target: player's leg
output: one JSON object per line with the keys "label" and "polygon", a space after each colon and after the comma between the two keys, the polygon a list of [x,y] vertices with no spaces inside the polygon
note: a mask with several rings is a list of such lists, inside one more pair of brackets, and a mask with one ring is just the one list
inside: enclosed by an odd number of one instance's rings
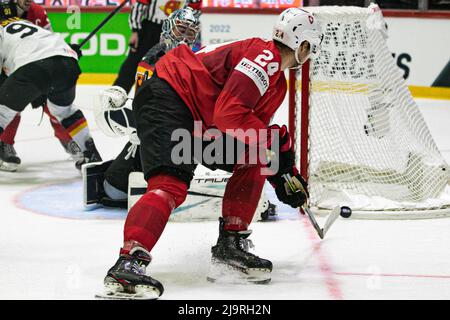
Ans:
{"label": "player's leg", "polygon": [[7,171],[15,171],[20,164],[21,160],[18,156],[14,148],[15,138],[20,121],[21,118],[19,113],[17,113],[13,120],[6,126],[2,134],[0,134],[0,170]]}
{"label": "player's leg", "polygon": [[[128,267],[136,264],[147,266],[151,260],[150,253],[160,237],[173,210],[183,203],[186,197],[188,186],[193,177],[195,166],[192,162],[184,164],[177,164],[172,161],[172,149],[179,143],[172,140],[172,132],[177,129],[184,129],[190,137],[193,127],[193,118],[188,108],[168,84],[156,77],[154,77],[145,83],[134,100],[133,107],[137,124],[137,131],[141,144],[140,154],[145,178],[148,183],[147,191],[131,209],[128,214],[124,229],[124,244],[118,261],[108,272],[105,282],[105,288],[112,293],[119,291],[133,293],[134,287],[141,285],[145,286],[149,293],[154,293],[156,297],[162,294],[163,288],[159,282],[149,276],[145,276],[145,268],[139,270]],[[122,286],[126,281],[129,286]]]}
{"label": "player's leg", "polygon": [[[18,126],[20,122],[20,115],[18,112],[12,122],[4,128],[3,133],[0,133],[0,170],[9,171],[15,171],[21,162],[20,158],[18,157],[16,152],[14,148],[14,139],[17,132]],[[0,88],[5,81],[6,81],[7,77],[4,73],[0,73]]]}
{"label": "player's leg", "polygon": [[70,155],[72,159],[77,160],[82,159],[83,155],[80,149],[77,144],[68,133],[61,123],[56,117],[52,115],[48,107],[47,102],[43,107],[44,113],[48,115],[50,123],[54,131],[54,135],[59,141],[66,152]]}
{"label": "player's leg", "polygon": [[80,158],[74,157],[76,168],[81,170],[81,166],[86,163],[101,161],[102,160],[97,150],[94,142],[91,136],[87,122],[82,112],[72,104],[63,104],[59,105],[53,102],[49,99],[54,99],[54,101],[58,101],[53,97],[49,97],[48,107],[49,111],[61,124],[65,131],[76,144],[71,145],[73,154],[80,155]]}
{"label": "player's leg", "polygon": [[43,108],[43,112],[49,116],[50,123],[53,128],[55,136],[60,142],[64,149],[74,160],[82,158],[82,154],[80,150],[75,141],[73,141],[59,121],[52,115],[48,109],[47,102],[47,95],[43,95],[31,103],[33,109]]}
{"label": "player's leg", "polygon": [[[76,83],[80,70],[76,60],[64,57],[55,57],[47,59],[45,67],[50,70],[56,73],[52,78],[52,86],[48,93],[48,112],[58,121],[59,121],[67,134],[77,145],[83,157],[77,160],[75,164],[79,170],[84,163],[101,161],[101,158],[92,139],[86,119],[81,111],[72,104],[75,99],[76,89]],[[59,73],[56,72],[60,69]]]}
{"label": "player's leg", "polygon": [[15,142],[15,137],[17,133],[18,127],[20,123],[21,118],[20,113],[16,113],[16,114],[12,121],[5,127],[3,132],[0,136],[0,140],[5,143],[8,144],[13,145]]}
{"label": "player's leg", "polygon": [[113,85],[119,86],[129,93],[134,84],[137,67],[139,63],[150,48],[151,48],[158,43],[160,39],[161,29],[161,24],[156,24],[146,20],[143,22],[142,29],[138,33],[139,40],[138,41],[138,47],[135,53],[131,49],[126,59],[123,63],[120,69],[118,76]]}
{"label": "player's leg", "polygon": [[234,171],[227,184],[223,200],[222,209],[222,218],[220,219],[219,236],[216,244],[212,249],[212,265],[208,280],[213,281],[247,282],[256,283],[266,283],[270,281],[270,273],[272,270],[272,264],[269,260],[263,259],[253,254],[248,251],[251,242],[248,238],[252,232],[248,228],[252,220],[259,202],[266,178],[267,177],[261,175],[261,166],[246,166],[239,168]]}
{"label": "player's leg", "polygon": [[[211,169],[218,169],[233,173],[227,183],[222,203],[222,217],[219,222],[219,236],[216,244],[212,249],[212,258],[211,269],[208,276],[208,280],[213,281],[265,283],[270,281],[269,275],[272,270],[272,264],[269,260],[263,259],[249,252],[247,244],[252,243],[248,238],[252,232],[248,228],[254,216],[260,200],[266,179],[262,174],[262,166],[257,164],[241,164],[244,159],[248,162],[250,153],[248,147],[236,139],[226,135],[222,135],[213,144],[224,146],[220,148],[214,148],[215,160],[221,163],[204,164]],[[209,142],[203,143],[203,148],[208,147]]]}
{"label": "player's leg", "polygon": [[20,118],[16,118],[21,111],[32,101],[42,94],[42,92],[48,89],[49,83],[49,79],[44,75],[42,75],[39,69],[33,62],[20,68],[8,77],[2,76],[0,91],[0,134],[2,138],[0,144],[0,170],[15,171],[20,163],[20,159],[17,156],[13,146],[14,138]]}

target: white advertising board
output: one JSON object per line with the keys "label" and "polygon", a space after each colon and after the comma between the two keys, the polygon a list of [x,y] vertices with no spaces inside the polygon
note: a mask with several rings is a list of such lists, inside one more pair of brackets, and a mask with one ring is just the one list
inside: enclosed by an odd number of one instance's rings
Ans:
{"label": "white advertising board", "polygon": [[[408,85],[421,86],[430,86],[442,71],[450,60],[450,19],[401,18],[386,17],[389,29],[388,47],[395,56],[398,65],[403,71]],[[273,25],[278,15],[266,14],[261,15],[253,14],[236,14],[206,13],[201,16],[202,26],[202,41],[203,45],[214,44],[252,37],[270,38]]]}

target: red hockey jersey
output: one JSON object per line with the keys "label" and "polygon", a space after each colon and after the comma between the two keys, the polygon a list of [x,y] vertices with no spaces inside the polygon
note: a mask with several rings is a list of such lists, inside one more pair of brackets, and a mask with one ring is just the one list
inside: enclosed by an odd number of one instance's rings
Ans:
{"label": "red hockey jersey", "polygon": [[[156,65],[156,71],[159,77],[167,81],[184,101],[191,111],[195,120],[202,121],[204,130],[216,126],[220,131],[224,132],[228,129],[240,129],[244,130],[253,129],[266,129],[272,117],[282,102],[286,94],[287,87],[284,73],[281,69],[281,56],[273,41],[269,41],[258,38],[250,39],[215,45],[207,46],[194,54],[188,46],[184,45],[177,47],[165,55]],[[234,136],[247,143],[253,143],[236,135]]]}
{"label": "red hockey jersey", "polygon": [[21,18],[29,21],[36,25],[48,30],[51,30],[51,25],[46,12],[44,8],[41,6],[33,2],[28,11],[23,14]]}

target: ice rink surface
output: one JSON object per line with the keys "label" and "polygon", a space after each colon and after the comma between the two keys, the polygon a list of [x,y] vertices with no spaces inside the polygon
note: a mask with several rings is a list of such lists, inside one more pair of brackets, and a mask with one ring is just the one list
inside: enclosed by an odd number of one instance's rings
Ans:
{"label": "ice rink surface", "polygon": [[[253,224],[251,238],[255,245],[255,253],[274,262],[272,281],[269,285],[229,285],[213,284],[206,281],[210,256],[210,247],[217,241],[218,223],[213,221],[196,223],[169,223],[153,252],[153,261],[149,269],[149,273],[164,284],[165,292],[161,299],[450,299],[450,218],[430,220],[396,221],[337,220],[324,241],[320,241],[306,218],[299,217],[290,209],[279,205],[279,215],[291,217],[280,221]],[[14,173],[0,172],[0,284],[0,299],[92,299],[102,288],[103,277],[116,260],[122,243],[123,217],[112,211],[110,220],[87,211],[85,216],[70,216],[73,204],[81,206],[81,188],[70,188],[80,183],[81,177],[53,134],[48,118],[44,115],[40,125],[41,111],[28,108],[24,113],[16,141],[16,149],[23,162],[19,171]],[[446,159],[450,162],[450,101],[428,100],[417,100],[437,144]],[[105,160],[112,158],[121,150],[127,139],[109,139],[96,129],[91,110],[93,96],[101,87],[79,86],[76,103],[87,117],[99,150]],[[286,121],[285,108],[276,117],[276,122]],[[65,217],[43,214],[53,211],[70,213]]]}

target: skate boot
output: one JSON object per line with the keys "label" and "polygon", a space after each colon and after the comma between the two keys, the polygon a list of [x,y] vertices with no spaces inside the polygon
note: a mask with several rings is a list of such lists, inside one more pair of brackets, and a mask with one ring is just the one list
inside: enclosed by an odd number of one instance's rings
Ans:
{"label": "skate boot", "polygon": [[265,284],[271,281],[270,274],[272,270],[272,265],[271,261],[259,257],[247,251],[253,246],[251,240],[247,239],[251,233],[251,230],[245,231],[224,231],[224,219],[220,217],[219,237],[216,245],[212,247],[212,256],[210,272],[206,280],[213,282],[236,283],[240,284],[245,283]]}
{"label": "skate boot", "polygon": [[22,160],[18,157],[13,145],[7,144],[2,141],[0,141],[0,170],[4,171],[8,171],[12,172],[16,171]]}
{"label": "skate boot", "polygon": [[162,294],[164,290],[163,285],[158,281],[147,275],[146,274],[146,268],[151,260],[150,254],[144,249],[136,245],[130,252],[129,254],[121,254],[117,262],[108,272],[104,280],[104,287],[105,291],[104,295],[97,295],[98,298],[114,299],[145,300],[151,300],[159,298]]}
{"label": "skate boot", "polygon": [[71,140],[67,142],[60,140],[60,142],[67,154],[69,154],[72,160],[78,161],[84,159],[84,157],[83,153],[77,143],[73,140]]}
{"label": "skate boot", "polygon": [[102,159],[99,153],[96,148],[95,144],[92,138],[88,138],[85,143],[86,150],[83,153],[82,159],[76,161],[75,165],[78,170],[81,170],[81,166],[84,164],[94,162],[98,162],[102,161]]}

